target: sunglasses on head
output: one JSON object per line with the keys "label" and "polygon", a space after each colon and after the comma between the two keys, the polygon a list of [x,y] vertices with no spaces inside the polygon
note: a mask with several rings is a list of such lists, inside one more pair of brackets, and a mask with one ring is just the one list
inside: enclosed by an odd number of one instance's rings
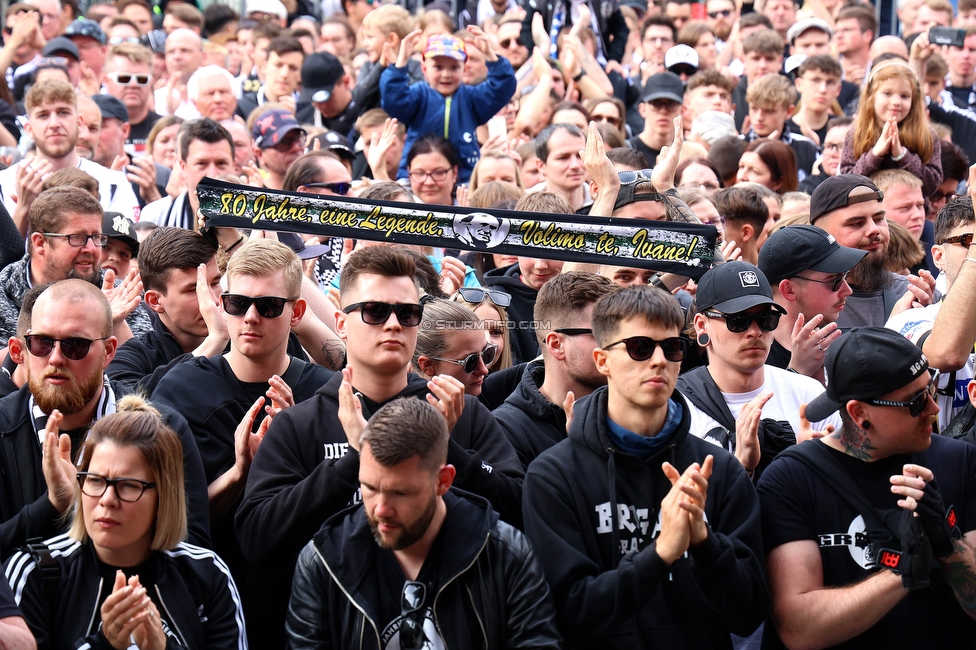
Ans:
{"label": "sunglasses on head", "polygon": [[473,374],[478,367],[479,360],[484,362],[486,367],[490,366],[493,362],[497,352],[498,346],[494,344],[487,344],[481,352],[474,352],[459,360],[436,357],[428,357],[433,360],[451,363],[463,366],[464,373]]}
{"label": "sunglasses on head", "polygon": [[399,647],[403,650],[421,650],[429,640],[423,630],[425,599],[426,601],[426,585],[420,582],[407,580],[404,585],[401,595],[401,622],[399,632]]}
{"label": "sunglasses on head", "polygon": [[458,295],[465,301],[472,304],[479,304],[487,298],[491,302],[496,305],[502,307],[508,307],[511,303],[511,295],[501,291],[471,287],[463,287],[458,289],[456,295]]}
{"label": "sunglasses on head", "polygon": [[955,236],[948,237],[941,242],[943,244],[959,244],[966,248],[971,247],[974,237],[973,233],[970,232]]}
{"label": "sunglasses on head", "polygon": [[404,327],[415,327],[420,324],[423,313],[423,305],[419,304],[400,303],[396,304],[372,301],[366,301],[352,304],[343,309],[344,313],[349,314],[356,310],[360,310],[362,319],[368,325],[384,325],[389,319],[391,313],[395,314],[400,325]]}
{"label": "sunglasses on head", "polygon": [[318,182],[316,183],[306,183],[301,187],[314,188],[324,188],[329,190],[338,195],[346,195],[350,190],[352,186],[350,182]]}
{"label": "sunglasses on head", "polygon": [[150,74],[135,74],[114,72],[107,75],[113,82],[119,85],[132,85],[140,87],[148,86],[150,82]]}
{"label": "sunglasses on head", "polygon": [[690,343],[689,339],[680,336],[666,338],[662,340],[657,340],[644,336],[634,336],[614,342],[603,347],[604,351],[620,344],[625,344],[627,353],[633,361],[645,361],[652,358],[657,347],[661,349],[667,361],[678,362],[682,361]]}
{"label": "sunglasses on head", "polygon": [[929,397],[934,399],[936,392],[936,376],[934,371],[930,369],[930,380],[927,387],[911,398],[907,401],[902,402],[876,399],[868,400],[864,400],[869,404],[878,406],[895,407],[907,407],[912,417],[917,417],[921,415],[927,406]]}
{"label": "sunglasses on head", "polygon": [[715,311],[704,311],[703,314],[710,318],[725,319],[728,330],[733,333],[742,333],[749,329],[754,320],[757,324],[762,332],[773,332],[778,326],[782,313],[771,309],[757,313],[752,313],[745,311],[730,314],[726,314]]}
{"label": "sunglasses on head", "polygon": [[287,302],[297,300],[297,298],[288,298],[269,296],[253,297],[227,293],[222,293],[221,298],[224,311],[231,316],[244,316],[253,304],[257,311],[258,315],[264,318],[277,318],[281,315]]}
{"label": "sunglasses on head", "polygon": [[639,182],[651,182],[651,176],[653,172],[653,169],[643,169],[641,170],[627,170],[618,172],[618,177],[621,185],[630,185]]}
{"label": "sunglasses on head", "polygon": [[90,347],[94,340],[107,340],[108,336],[96,339],[90,339],[79,337],[70,337],[59,339],[41,335],[29,334],[24,337],[27,349],[31,355],[41,358],[49,357],[53,352],[55,344],[60,345],[62,355],[68,359],[77,361],[85,358],[90,351]]}
{"label": "sunglasses on head", "polygon": [[848,277],[848,272],[844,272],[829,280],[820,280],[809,278],[802,276],[796,276],[796,278],[805,280],[830,286],[830,292],[837,292]]}

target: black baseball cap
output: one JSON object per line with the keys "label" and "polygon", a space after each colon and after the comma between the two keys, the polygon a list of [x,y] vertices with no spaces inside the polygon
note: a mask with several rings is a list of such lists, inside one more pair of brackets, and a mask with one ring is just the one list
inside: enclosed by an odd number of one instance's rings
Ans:
{"label": "black baseball cap", "polygon": [[322,244],[316,245],[306,245],[301,236],[295,233],[287,232],[279,232],[278,237],[279,241],[285,244],[290,248],[303,260],[315,259],[329,252],[331,246]]}
{"label": "black baseball cap", "polygon": [[683,103],[684,85],[679,76],[671,72],[663,72],[651,76],[645,85],[641,102],[650,102],[659,99],[667,99],[679,103]]}
{"label": "black baseball cap", "polygon": [[866,401],[882,397],[911,383],[928,370],[929,363],[919,347],[897,332],[883,327],[862,327],[852,329],[828,347],[824,365],[828,382],[825,391],[807,405],[805,416],[811,422],[821,421],[840,409],[850,400]]}
{"label": "black baseball cap", "polygon": [[765,276],[759,268],[747,262],[741,261],[732,261],[709,269],[702,277],[698,285],[696,296],[696,305],[699,312],[709,309],[714,309],[726,314],[739,312],[761,305],[771,305],[775,310],[785,313],[784,309],[773,300],[770,285]]}
{"label": "black baseball cap", "polygon": [[345,75],[345,71],[339,59],[327,52],[315,52],[305,58],[301,72],[302,91],[301,100],[305,102],[326,102],[331,97],[334,85]]}
{"label": "black baseball cap", "polygon": [[342,158],[351,161],[355,160],[356,154],[349,145],[348,139],[341,134],[335,131],[328,131],[315,136],[309,146],[310,149],[314,145],[315,141],[319,141],[321,149],[332,151]]}
{"label": "black baseball cap", "polygon": [[[883,192],[867,177],[855,174],[842,174],[827,178],[814,191],[811,197],[810,214],[810,222],[815,223],[817,219],[832,211],[858,203],[875,200],[882,203],[884,197]],[[873,193],[868,192],[851,197],[850,193],[857,187],[865,187],[871,189]]]}
{"label": "black baseball cap", "polygon": [[771,284],[777,284],[784,279],[795,277],[800,273],[809,270],[827,273],[844,273],[851,269],[867,255],[867,251],[840,246],[832,235],[820,228],[808,225],[798,225],[782,228],[769,236],[759,252],[758,266]]}
{"label": "black baseball cap", "polygon": [[102,234],[124,242],[130,246],[133,258],[137,257],[139,246],[139,242],[134,233],[132,221],[119,212],[108,211],[104,213],[102,228]]}
{"label": "black baseball cap", "polygon": [[77,46],[68,38],[64,36],[57,36],[47,42],[42,51],[43,57],[52,57],[56,55],[62,55],[67,54],[79,62],[80,56]]}
{"label": "black baseball cap", "polygon": [[129,120],[129,116],[127,108],[119,99],[113,96],[104,94],[90,96],[98,107],[101,113],[103,119],[114,118],[126,124]]}

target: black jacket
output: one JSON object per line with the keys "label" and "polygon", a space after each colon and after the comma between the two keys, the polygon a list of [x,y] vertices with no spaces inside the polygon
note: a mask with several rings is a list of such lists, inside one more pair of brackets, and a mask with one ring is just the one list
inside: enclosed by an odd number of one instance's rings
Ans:
{"label": "black jacket", "polygon": [[[104,577],[106,565],[100,565],[92,543],[83,544],[62,535],[45,542],[58,566],[59,580],[56,590],[48,595],[44,592],[42,571],[27,552],[18,552],[6,563],[6,576],[14,591],[25,620],[37,640],[39,649],[86,648],[93,650],[111,650],[111,646],[101,630],[100,605],[112,593],[113,583]],[[153,585],[148,594],[166,625],[168,650],[183,648],[195,650],[246,650],[244,619],[236,587],[224,563],[212,551],[181,542],[172,550],[153,553],[150,561],[155,576]]]}
{"label": "black jacket", "polygon": [[[607,60],[622,61],[629,32],[626,21],[619,8],[619,3],[615,0],[587,0],[591,14],[596,17],[599,29],[597,34],[601,39],[603,53]],[[555,6],[559,4],[559,0],[519,0],[526,12],[521,33],[522,42],[528,44],[533,43],[531,26],[534,13],[541,13],[547,33],[551,30]],[[567,0],[564,6],[568,8],[571,3]],[[567,20],[565,25],[572,25],[571,21]]]}
{"label": "black jacket", "polygon": [[514,364],[531,361],[540,354],[539,346],[532,325],[535,303],[538,291],[520,281],[520,269],[517,263],[508,267],[491,270],[484,275],[484,286],[503,291],[512,296],[512,301],[507,310],[508,319],[515,324],[509,328],[509,337]]}
{"label": "black jacket", "polygon": [[[42,451],[29,408],[29,386],[25,386],[0,400],[0,504],[0,559],[5,559],[32,538],[45,539],[60,534],[64,521],[48,499],[42,468]],[[185,419],[176,412],[164,406],[158,406],[166,423],[179,435],[183,449],[184,472],[187,498],[188,538],[191,542],[204,546],[210,546],[209,525],[209,502],[202,464],[197,447]],[[126,393],[121,386],[112,386],[118,399]]]}
{"label": "black jacket", "polygon": [[[553,602],[539,562],[524,535],[499,519],[485,500],[470,494],[449,492],[443,496],[449,509],[441,531],[443,553],[439,564],[433,597],[433,616],[447,648],[470,647],[472,632],[480,630],[484,648],[562,648],[555,624]],[[369,596],[367,575],[374,570],[379,547],[375,543],[362,506],[354,506],[330,519],[300,553],[285,626],[290,648],[382,649],[380,635],[386,622],[377,620],[378,604]],[[464,620],[463,630],[451,624]]]}
{"label": "black jacket", "polygon": [[[765,581],[758,498],[750,480],[734,456],[689,434],[690,417],[686,403],[677,391],[671,396],[683,409],[682,419],[671,443],[647,462],[614,449],[607,435],[607,387],[577,402],[569,437],[538,457],[529,468],[524,483],[524,512],[527,536],[537,549],[555,598],[560,630],[572,648],[732,648],[730,632],[743,636],[753,633],[768,611],[770,600]],[[672,487],[660,466],[666,459],[680,472],[710,454],[714,456],[713,472],[709,481],[705,514],[710,531],[707,539],[668,567],[656,553],[654,540],[660,529],[660,503]]]}
{"label": "black jacket", "polygon": [[566,438],[566,416],[561,406],[551,403],[539,390],[545,378],[544,362],[540,360],[529,363],[526,367],[519,385],[503,404],[492,412],[513,445],[523,466],[527,468],[532,461],[543,452]]}

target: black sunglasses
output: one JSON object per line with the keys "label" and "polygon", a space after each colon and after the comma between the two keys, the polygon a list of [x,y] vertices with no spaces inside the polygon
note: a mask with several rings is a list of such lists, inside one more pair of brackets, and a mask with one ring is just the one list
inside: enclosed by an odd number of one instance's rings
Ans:
{"label": "black sunglasses", "polygon": [[344,313],[348,314],[360,309],[363,322],[372,325],[383,325],[389,320],[390,314],[394,313],[401,326],[406,327],[415,327],[420,324],[423,313],[423,304],[394,304],[371,301],[366,301],[352,304],[343,309]]}
{"label": "black sunglasses", "polygon": [[478,368],[479,360],[483,361],[486,367],[491,365],[495,358],[497,352],[498,346],[494,344],[487,344],[481,352],[474,352],[459,360],[436,357],[428,357],[433,360],[462,365],[465,373],[472,374]]}
{"label": "black sunglasses", "polygon": [[721,11],[707,12],[709,17],[714,20],[720,17],[727,17],[733,14],[733,10],[719,10]]}
{"label": "black sunglasses", "polygon": [[509,49],[513,43],[517,46],[522,46],[523,44],[520,38],[516,38],[512,39],[511,38],[498,41],[502,49]]}
{"label": "black sunglasses", "polygon": [[330,183],[326,182],[317,182],[313,183],[306,183],[301,187],[318,188],[324,188],[333,192],[338,195],[346,195],[350,190],[352,186],[350,182],[334,182]]}
{"label": "black sunglasses", "polygon": [[623,343],[630,358],[635,361],[646,361],[654,355],[655,350],[659,345],[667,361],[678,362],[682,361],[690,343],[689,339],[680,336],[666,338],[662,340],[657,340],[644,336],[634,336],[617,341],[602,347],[606,350]]}
{"label": "black sunglasses", "polygon": [[747,311],[739,312],[730,314],[726,314],[715,311],[704,311],[703,314],[710,318],[718,318],[725,319],[728,330],[733,333],[742,333],[749,329],[754,320],[763,332],[773,332],[778,326],[782,313],[771,309],[754,314]]}
{"label": "black sunglasses", "polygon": [[257,313],[264,318],[277,318],[281,315],[287,302],[297,300],[297,298],[288,298],[269,296],[253,297],[227,293],[222,293],[221,298],[224,311],[231,316],[242,316],[246,314],[252,304],[256,307]]}
{"label": "black sunglasses", "polygon": [[560,328],[558,329],[554,329],[553,332],[561,334],[568,336],[578,336],[592,334],[592,328]]}
{"label": "black sunglasses", "polygon": [[426,597],[426,585],[420,582],[407,580],[404,585],[401,595],[401,623],[399,631],[399,647],[403,650],[421,650],[428,641],[423,629],[424,615],[423,615]]}
{"label": "black sunglasses", "polygon": [[971,232],[946,238],[940,243],[945,244],[961,244],[963,247],[968,248],[972,245],[974,237],[973,233]]}
{"label": "black sunglasses", "polygon": [[59,339],[41,335],[28,334],[24,338],[27,348],[31,355],[41,358],[50,356],[54,349],[55,344],[59,344],[63,355],[68,359],[77,361],[84,359],[89,353],[91,344],[95,340],[105,340],[109,337],[103,337],[96,339],[90,339],[79,337],[70,337]]}
{"label": "black sunglasses", "polygon": [[878,406],[895,407],[907,407],[911,416],[916,417],[920,416],[927,406],[929,397],[934,399],[936,386],[935,384],[936,376],[934,371],[930,369],[929,372],[931,376],[930,381],[927,387],[907,401],[902,402],[876,399],[868,400],[864,400],[869,404]]}
{"label": "black sunglasses", "polygon": [[829,280],[820,280],[809,278],[802,276],[795,276],[796,278],[805,280],[830,286],[830,292],[837,292],[848,276],[849,271],[842,273]]}
{"label": "black sunglasses", "polygon": [[474,304],[479,304],[487,298],[491,302],[500,307],[508,307],[511,303],[511,295],[501,291],[472,287],[469,288],[464,287],[457,289],[457,294],[466,302]]}

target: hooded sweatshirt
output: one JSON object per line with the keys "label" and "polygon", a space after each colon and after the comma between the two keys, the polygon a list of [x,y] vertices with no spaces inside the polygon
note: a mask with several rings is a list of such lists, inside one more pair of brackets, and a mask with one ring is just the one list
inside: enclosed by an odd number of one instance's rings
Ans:
{"label": "hooded sweatshirt", "polygon": [[[750,479],[732,455],[688,434],[690,420],[686,401],[676,391],[671,398],[683,411],[668,445],[645,461],[617,450],[609,440],[607,424],[607,387],[577,402],[568,438],[539,456],[530,466],[524,481],[523,505],[527,536],[536,548],[546,550],[539,555],[555,598],[560,629],[570,648],[732,648],[730,633],[748,637],[768,613],[770,600],[765,581],[758,499]],[[710,535],[669,567],[657,554],[654,541],[660,532],[660,503],[672,488],[660,465],[666,460],[680,472],[711,454],[715,462],[708,486],[705,513]]]}
{"label": "hooded sweatshirt", "polygon": [[518,263],[508,267],[487,272],[484,276],[484,283],[486,287],[503,291],[512,296],[512,303],[507,309],[508,319],[515,324],[509,327],[509,337],[514,364],[531,361],[541,353],[532,325],[535,302],[539,291],[523,283],[520,278],[521,273]]}
{"label": "hooded sweatshirt", "polygon": [[523,466],[527,468],[530,463],[543,452],[566,438],[566,416],[561,406],[551,403],[539,390],[545,379],[544,361],[532,361],[526,366],[521,381],[516,389],[501,406],[494,410],[493,414],[508,437],[516,451]]}

